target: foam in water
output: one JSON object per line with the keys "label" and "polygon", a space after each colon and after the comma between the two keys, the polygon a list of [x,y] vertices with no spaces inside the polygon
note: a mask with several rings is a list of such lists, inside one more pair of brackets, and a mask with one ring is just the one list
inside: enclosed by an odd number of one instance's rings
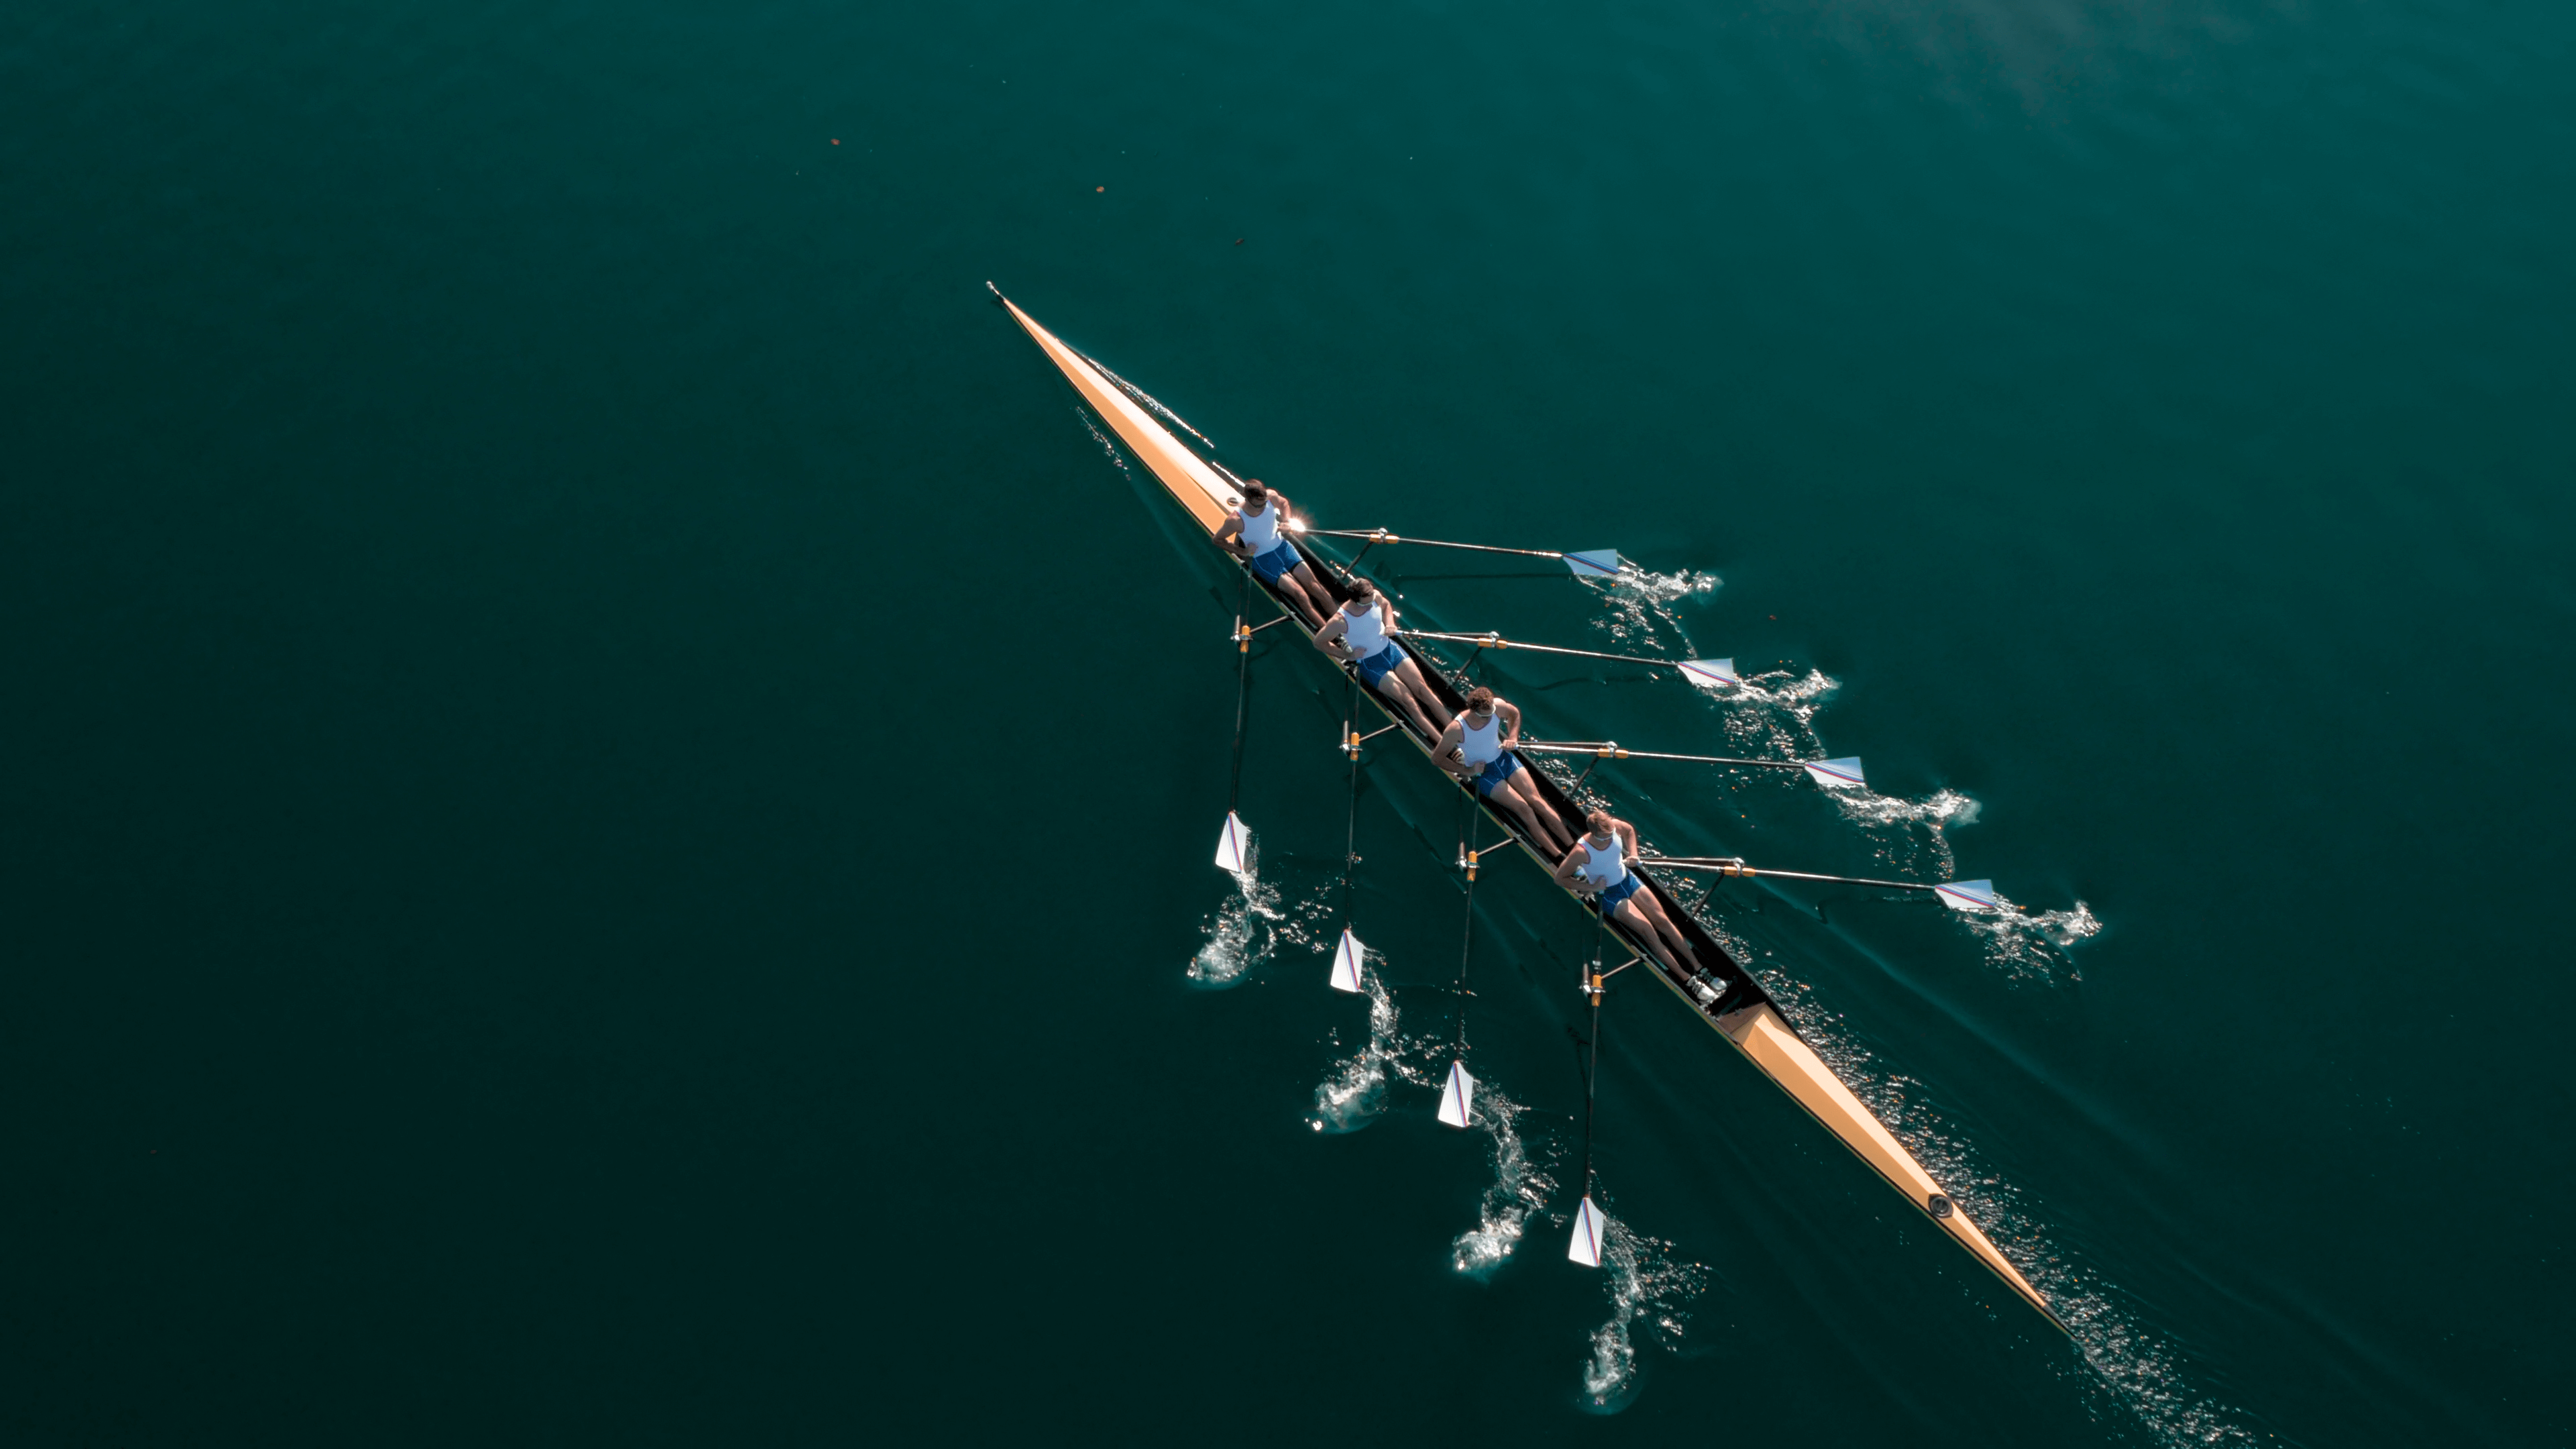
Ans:
{"label": "foam in water", "polygon": [[[2188,1384],[2174,1346],[2149,1332],[2116,1306],[2106,1288],[2082,1273],[2047,1241],[2038,1218],[2025,1209],[2020,1191],[1984,1165],[1918,1096],[1919,1082],[1871,1070],[1871,1054],[1836,1035],[1831,1018],[1817,1009],[1803,984],[1762,974],[1780,1008],[1829,1066],[2052,1305],[2081,1349],[2093,1395],[2087,1407],[2099,1423],[2125,1421],[2144,1428],[2153,1441],[2164,1446],[2252,1446],[2264,1437],[2242,1423],[2242,1413]],[[2093,920],[2082,908],[2061,915]],[[1998,1305],[2009,1295],[1997,1285]]]}
{"label": "foam in water", "polygon": [[[2080,981],[2069,949],[2103,929],[2100,921],[2080,899],[2071,909],[2022,914],[2016,909],[1975,913],[1964,918],[1978,937],[1987,963],[2011,977],[2051,981],[2061,977]],[[2008,908],[2013,904],[1997,893]]]}
{"label": "foam in water", "polygon": [[1245,870],[1232,873],[1238,895],[1223,906],[1202,925],[1205,940],[1186,971],[1192,983],[1210,989],[1223,989],[1238,984],[1251,969],[1270,960],[1284,930],[1294,930],[1281,906],[1279,889],[1259,879],[1258,837],[1253,838],[1245,851]]}
{"label": "foam in water", "polygon": [[[1899,862],[1929,867],[1941,880],[1953,877],[1957,866],[1945,830],[1974,823],[1980,811],[1979,803],[1965,794],[1945,788],[1920,801],[1876,794],[1865,789],[1826,791],[1847,819],[1869,827],[1900,833],[1929,857],[1928,861]],[[1916,836],[1908,827],[1924,826],[1923,834]],[[1881,856],[1894,862],[1896,857],[1882,849]]]}
{"label": "foam in water", "polygon": [[1370,1125],[1385,1108],[1387,1078],[1391,1066],[1401,1070],[1401,1044],[1397,1038],[1398,1012],[1376,966],[1377,952],[1364,948],[1361,979],[1370,1003],[1368,1039],[1353,1055],[1335,1063],[1315,1089],[1314,1108],[1308,1119],[1311,1130],[1326,1133],[1349,1133]]}
{"label": "foam in water", "polygon": [[[1838,680],[1812,668],[1801,676],[1784,670],[1745,674],[1739,687],[1723,694],[1703,695],[1719,712],[1727,754],[1783,759],[1818,759],[1830,754],[1812,723],[1827,697],[1841,688]],[[1780,771],[1781,782],[1805,784],[1802,778]]]}
{"label": "foam in water", "polygon": [[1529,1217],[1543,1208],[1556,1186],[1550,1175],[1534,1162],[1515,1125],[1525,1108],[1502,1093],[1492,1082],[1480,1080],[1471,1113],[1471,1126],[1487,1134],[1495,1176],[1481,1197],[1478,1225],[1452,1242],[1452,1262],[1456,1272],[1482,1280],[1506,1262],[1523,1238]]}
{"label": "foam in water", "polygon": [[1611,1316],[1591,1335],[1591,1355],[1582,1372],[1582,1404],[1589,1412],[1615,1414],[1634,1401],[1637,1383],[1635,1331],[1641,1322],[1670,1351],[1677,1351],[1687,1328],[1687,1306],[1705,1290],[1709,1274],[1703,1265],[1673,1260],[1672,1244],[1635,1232],[1614,1215],[1606,1218],[1603,1274],[1612,1309]]}
{"label": "foam in water", "polygon": [[1669,629],[1689,643],[1673,607],[1683,602],[1703,600],[1721,586],[1722,580],[1714,573],[1683,570],[1670,574],[1652,573],[1624,560],[1616,577],[1604,584],[1589,581],[1603,604],[1603,615],[1592,622],[1615,642],[1658,641],[1659,629]]}

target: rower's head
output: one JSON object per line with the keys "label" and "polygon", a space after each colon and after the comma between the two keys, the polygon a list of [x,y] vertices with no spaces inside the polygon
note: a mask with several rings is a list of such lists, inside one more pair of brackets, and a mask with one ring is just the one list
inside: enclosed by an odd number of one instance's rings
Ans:
{"label": "rower's head", "polygon": [[1258,478],[1243,481],[1242,492],[1243,496],[1242,507],[1247,511],[1257,512],[1266,508],[1268,501],[1268,489]]}
{"label": "rower's head", "polygon": [[1480,719],[1487,717],[1492,713],[1495,703],[1495,696],[1490,688],[1479,687],[1468,694],[1466,701],[1469,713]]}
{"label": "rower's head", "polygon": [[1346,609],[1356,613],[1366,613],[1378,602],[1376,588],[1368,579],[1354,576],[1350,583],[1352,598],[1344,604]]}
{"label": "rower's head", "polygon": [[1587,814],[1587,824],[1592,835],[1607,838],[1615,836],[1615,820],[1606,810],[1594,809]]}

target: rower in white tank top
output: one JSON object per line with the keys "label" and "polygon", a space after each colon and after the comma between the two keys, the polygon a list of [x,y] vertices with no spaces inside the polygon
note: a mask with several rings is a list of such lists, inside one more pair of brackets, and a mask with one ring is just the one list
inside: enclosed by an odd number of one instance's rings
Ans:
{"label": "rower in white tank top", "polygon": [[1396,702],[1418,732],[1418,742],[1429,743],[1442,733],[1430,711],[1444,708],[1444,703],[1424,679],[1415,661],[1391,640],[1397,632],[1394,606],[1366,578],[1350,577],[1351,598],[1335,610],[1313,637],[1316,647],[1353,668],[1362,684]]}
{"label": "rower in white tank top", "polygon": [[1499,758],[1505,749],[1501,743],[1505,729],[1499,712],[1487,709],[1483,725],[1476,724],[1473,704],[1469,712],[1460,718],[1459,756],[1462,764],[1481,767]]}
{"label": "rower in white tank top", "polygon": [[[1385,625],[1385,600],[1377,596],[1363,612],[1353,614],[1345,605],[1342,615],[1344,622],[1343,639],[1357,660],[1367,660],[1378,655],[1388,647]],[[1362,602],[1355,597],[1353,603]]]}
{"label": "rower in white tank top", "polygon": [[1581,872],[1590,884],[1592,894],[1599,894],[1617,886],[1629,877],[1624,860],[1624,843],[1613,830],[1609,842],[1600,841],[1598,833],[1588,834],[1581,842],[1585,851],[1585,858],[1580,867]]}
{"label": "rower in white tank top", "polygon": [[1587,820],[1589,830],[1561,859],[1554,875],[1558,884],[1586,896],[1602,916],[1623,926],[1631,937],[1668,967],[1694,976],[1700,969],[1691,944],[1644,881],[1627,867],[1627,858],[1638,849],[1634,828],[1603,810],[1593,810]]}
{"label": "rower in white tank top", "polygon": [[1281,507],[1274,496],[1265,496],[1262,501],[1265,506],[1257,507],[1249,497],[1236,515],[1241,521],[1240,535],[1247,550],[1256,557],[1271,552],[1280,542],[1279,526]]}
{"label": "rower in white tank top", "polygon": [[1433,749],[1435,761],[1486,800],[1510,812],[1534,842],[1553,854],[1563,854],[1574,840],[1558,812],[1516,754],[1522,720],[1520,710],[1482,686],[1467,695],[1467,709],[1456,716]]}
{"label": "rower in white tank top", "polygon": [[1241,501],[1216,528],[1215,542],[1246,562],[1259,579],[1315,627],[1323,626],[1334,606],[1334,599],[1287,535],[1298,528],[1286,497],[1255,479],[1243,481]]}

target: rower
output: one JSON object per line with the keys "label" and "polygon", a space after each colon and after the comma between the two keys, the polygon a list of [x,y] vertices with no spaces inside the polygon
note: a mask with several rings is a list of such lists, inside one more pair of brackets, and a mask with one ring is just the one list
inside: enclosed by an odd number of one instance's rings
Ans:
{"label": "rower", "polygon": [[1480,797],[1502,804],[1521,820],[1533,839],[1552,852],[1561,854],[1571,847],[1572,837],[1557,814],[1540,793],[1533,775],[1513,753],[1519,745],[1521,713],[1513,704],[1497,697],[1490,688],[1478,687],[1467,696],[1467,708],[1450,723],[1432,750],[1436,761],[1461,781],[1474,787]]}
{"label": "rower", "polygon": [[[1589,832],[1568,850],[1553,875],[1559,884],[1587,896],[1603,916],[1624,923],[1667,967],[1696,973],[1700,969],[1687,941],[1653,893],[1644,889],[1642,879],[1626,867],[1639,857],[1635,833],[1632,825],[1596,808],[1587,817]],[[1668,941],[1690,965],[1682,967],[1664,944]]]}
{"label": "rower", "polygon": [[1361,682],[1399,703],[1426,739],[1436,739],[1441,733],[1428,710],[1442,708],[1442,702],[1424,680],[1415,662],[1389,636],[1396,630],[1393,606],[1365,577],[1351,579],[1352,597],[1332,614],[1313,638],[1317,648],[1356,668]]}
{"label": "rower", "polygon": [[1281,525],[1289,519],[1289,501],[1256,479],[1244,481],[1242,504],[1220,525],[1215,536],[1217,543],[1247,560],[1263,581],[1287,597],[1312,626],[1320,626],[1334,606],[1330,595],[1289,539],[1282,536]]}

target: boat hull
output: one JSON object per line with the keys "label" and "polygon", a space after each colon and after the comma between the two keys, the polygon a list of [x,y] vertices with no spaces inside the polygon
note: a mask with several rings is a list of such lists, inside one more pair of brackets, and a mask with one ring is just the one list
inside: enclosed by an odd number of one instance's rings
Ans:
{"label": "boat hull", "polygon": [[[1634,870],[1686,936],[1699,960],[1725,962],[1721,991],[1660,964],[1645,943],[1614,922],[1612,929],[1641,957],[1635,969],[1648,971],[1901,1195],[2054,1326],[2065,1327],[2044,1297],[1991,1242],[1933,1177],[1802,1039],[1756,980],[1648,870]],[[996,291],[995,297],[1207,538],[1210,546],[1242,569],[1242,561],[1216,544],[1214,535],[1241,499],[1230,478],[1184,445],[1093,364]],[[1445,671],[1408,641],[1398,640],[1452,713],[1464,709],[1464,697],[1446,681]],[[1551,778],[1533,768],[1527,771],[1559,818],[1578,830],[1584,813]],[[1480,799],[1476,802],[1543,871],[1556,866],[1511,817]],[[1433,744],[1372,690],[1360,690],[1429,762]],[[1319,579],[1338,597],[1348,596],[1334,570],[1301,541],[1291,540]],[[1254,578],[1285,612],[1294,606]]]}

